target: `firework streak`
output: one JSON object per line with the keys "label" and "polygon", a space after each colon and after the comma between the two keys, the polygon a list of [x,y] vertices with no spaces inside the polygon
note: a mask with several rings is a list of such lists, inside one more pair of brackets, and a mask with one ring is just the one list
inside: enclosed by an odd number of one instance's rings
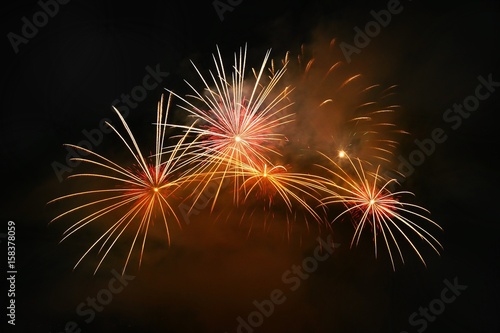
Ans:
{"label": "firework streak", "polygon": [[[395,113],[401,106],[388,102],[388,98],[394,95],[394,86],[387,88],[363,83],[361,75],[349,73],[340,61],[331,61],[334,40],[314,58],[303,47],[295,62],[289,52],[280,62],[283,66],[277,70],[268,50],[259,68],[250,70],[251,75],[246,76],[247,47],[235,53],[231,70],[226,69],[219,47],[213,57],[214,69],[205,74],[193,63],[194,68],[201,81],[202,91],[196,89],[194,84],[186,82],[192,93],[182,96],[167,88],[169,96],[165,107],[163,96],[158,104],[154,153],[149,156],[143,154],[136,139],[121,114],[115,109],[125,131],[123,135],[109,123],[131,158],[128,167],[82,147],[67,145],[86,154],[89,158],[74,158],[99,171],[76,174],[68,177],[95,179],[99,187],[62,196],[49,203],[75,201],[74,205],[53,219],[60,220],[74,214],[82,215],[63,234],[63,241],[83,228],[96,223],[105,225],[105,232],[94,241],[75,266],[95,248],[101,255],[96,271],[118,240],[128,240],[130,245],[123,268],[124,273],[137,247],[139,267],[143,257],[147,237],[156,219],[165,226],[166,243],[170,243],[170,223],[181,224],[173,207],[183,207],[182,216],[189,216],[192,210],[204,208],[209,201],[201,195],[211,187],[211,213],[224,196],[231,196],[234,211],[244,210],[239,219],[255,219],[252,212],[258,207],[268,215],[278,211],[286,213],[286,227],[288,231],[297,220],[311,221],[330,230],[336,221],[347,218],[353,222],[354,230],[351,246],[359,243],[363,229],[371,229],[376,257],[381,237],[395,270],[395,250],[404,264],[403,252],[398,241],[405,240],[425,265],[425,261],[412,236],[416,236],[438,253],[442,246],[419,222],[425,222],[440,229],[422,206],[402,200],[411,192],[402,190],[391,192],[388,187],[397,180],[382,178],[383,171],[392,168],[399,135],[409,133],[397,127]],[[186,115],[184,123],[170,123],[166,120],[174,98],[179,100],[175,111]],[[167,130],[182,132],[167,138]]]}

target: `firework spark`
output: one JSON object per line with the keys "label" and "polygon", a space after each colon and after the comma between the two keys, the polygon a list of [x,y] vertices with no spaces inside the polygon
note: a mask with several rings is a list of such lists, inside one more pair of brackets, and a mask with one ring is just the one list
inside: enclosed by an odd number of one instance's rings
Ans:
{"label": "firework spark", "polygon": [[[361,74],[352,72],[352,66],[347,66],[343,61],[336,61],[340,58],[335,52],[335,38],[328,43],[314,49],[310,49],[303,46],[295,61],[291,61],[291,53],[287,54],[284,60],[288,65],[289,78],[294,84],[294,104],[297,120],[296,124],[300,124],[303,134],[299,138],[305,142],[301,144],[325,151],[344,151],[352,156],[369,161],[375,161],[379,164],[390,165],[394,162],[393,158],[402,134],[409,134],[396,125],[397,112],[402,106],[392,101],[397,87],[393,86],[385,88],[377,84],[370,84]],[[310,126],[312,130],[307,132],[303,130],[305,126]]]}
{"label": "firework spark", "polygon": [[[69,177],[85,177],[98,180],[101,187],[58,197],[48,203],[70,200],[86,200],[54,218],[52,222],[73,214],[86,214],[64,232],[61,242],[88,225],[103,221],[109,226],[77,261],[75,268],[95,248],[101,255],[95,274],[118,240],[129,238],[131,242],[122,271],[127,269],[135,249],[139,247],[138,265],[142,262],[147,236],[157,218],[165,225],[167,242],[170,243],[170,222],[181,224],[171,204],[185,194],[184,199],[192,199],[192,209],[206,190],[211,188],[212,212],[219,196],[226,191],[233,196],[234,208],[244,207],[240,222],[258,209],[264,209],[266,224],[269,213],[273,218],[276,210],[285,210],[288,234],[298,212],[303,212],[308,229],[311,216],[316,225],[330,228],[335,221],[347,215],[353,219],[355,230],[350,246],[358,245],[364,228],[372,231],[376,258],[381,236],[388,252],[394,270],[396,251],[404,264],[403,252],[398,241],[403,238],[426,266],[426,261],[409,235],[416,235],[438,253],[442,246],[434,236],[413,219],[441,227],[427,216],[430,212],[422,207],[402,200],[412,192],[389,190],[396,179],[386,179],[380,175],[381,168],[392,168],[400,134],[409,134],[397,127],[395,113],[401,107],[388,101],[394,94],[395,85],[385,89],[378,85],[367,85],[360,74],[354,74],[340,61],[332,62],[333,39],[328,49],[311,56],[304,48],[292,67],[288,53],[282,61],[282,67],[276,71],[268,50],[259,69],[252,69],[253,76],[246,78],[247,46],[235,53],[231,72],[227,73],[219,48],[212,56],[215,67],[206,78],[194,63],[192,64],[203,85],[200,91],[186,81],[192,93],[182,97],[171,91],[165,109],[161,98],[157,111],[155,153],[145,157],[124,118],[116,111],[127,134],[122,134],[108,123],[132,156],[134,163],[129,169],[83,147],[67,145],[91,157],[72,159],[100,169],[101,173],[80,173]],[[183,124],[168,123],[167,119],[173,95],[182,101],[178,108],[187,113],[188,122]],[[326,208],[340,203],[345,209],[329,223],[325,223]],[[166,132],[170,127],[182,131],[175,144],[167,145]],[[315,163],[312,159],[318,149],[329,164]],[[326,175],[306,173],[313,166],[318,166]],[[335,157],[329,157],[333,151],[337,152]],[[307,157],[299,161],[298,155]]]}
{"label": "firework spark", "polygon": [[247,202],[252,194],[256,197],[267,203],[267,207],[271,208],[279,198],[286,206],[289,213],[293,213],[297,209],[297,205],[305,209],[313,218],[318,224],[323,224],[323,219],[313,207],[310,203],[311,199],[314,203],[320,202],[320,196],[325,190],[324,182],[322,178],[316,175],[290,172],[282,165],[270,165],[264,164],[259,166],[253,165],[243,165],[240,169],[245,180],[241,187],[246,189],[244,199]]}
{"label": "firework spark", "polygon": [[52,203],[63,200],[83,198],[88,201],[62,213],[51,221],[59,220],[65,216],[83,210],[92,210],[93,212],[80,219],[65,231],[61,242],[89,224],[101,221],[105,223],[114,218],[111,213],[118,212],[119,216],[109,227],[90,247],[77,262],[74,268],[88,255],[90,251],[100,245],[99,253],[103,253],[94,273],[98,270],[107,255],[119,239],[125,237],[125,230],[136,228],[123,269],[124,273],[128,265],[135,247],[140,246],[139,265],[141,264],[148,232],[154,223],[155,216],[159,215],[163,221],[166,229],[167,241],[170,245],[170,233],[169,224],[173,219],[180,225],[179,220],[170,202],[176,191],[186,180],[175,175],[184,167],[184,145],[188,133],[178,141],[176,145],[172,147],[168,159],[164,160],[162,152],[162,148],[166,140],[167,118],[171,100],[170,95],[164,115],[163,96],[158,104],[156,130],[155,154],[151,156],[146,156],[142,153],[132,132],[118,110],[114,109],[118,116],[129,138],[125,137],[109,123],[106,124],[116,133],[132,156],[135,162],[134,166],[128,169],[109,159],[85,148],[70,144],[66,145],[79,150],[84,154],[88,154],[91,158],[73,158],[77,160],[102,169],[102,173],[82,173],[69,176],[68,178],[81,177],[87,177],[98,179],[102,182],[111,181],[110,187],[78,192],[62,196],[49,202]]}
{"label": "firework spark", "polygon": [[407,236],[407,231],[411,231],[417,235],[439,254],[438,247],[443,248],[438,240],[421,226],[410,219],[410,217],[428,222],[442,230],[436,222],[425,216],[429,211],[418,205],[402,201],[402,196],[414,194],[408,191],[402,191],[390,192],[389,186],[395,179],[385,180],[379,174],[380,166],[377,167],[375,172],[367,172],[359,158],[356,163],[344,152],[345,156],[349,161],[353,174],[352,176],[342,168],[332,159],[323,154],[335,169],[320,166],[331,174],[336,180],[329,181],[329,186],[335,189],[332,195],[324,197],[321,202],[323,206],[339,203],[344,204],[345,210],[334,219],[332,223],[346,214],[350,214],[354,222],[355,232],[351,242],[351,247],[358,244],[363,230],[368,227],[372,230],[376,257],[378,252],[378,237],[382,236],[390,257],[394,271],[395,267],[391,242],[394,244],[403,263],[404,258],[396,236],[399,232],[416,253],[425,266],[425,261],[412,240]]}
{"label": "firework spark", "polygon": [[[257,213],[259,222],[262,222],[265,230],[269,221],[275,221],[277,212],[286,219],[286,234],[289,241],[293,226],[300,216],[309,231],[311,219],[318,228],[329,227],[325,219],[325,210],[314,209],[320,204],[322,195],[327,191],[324,178],[316,175],[297,172],[290,172],[284,165],[261,164],[255,163],[249,164],[233,161],[224,161],[220,163],[227,165],[227,170],[215,172],[211,175],[211,179],[217,181],[224,179],[243,179],[238,189],[240,193],[238,196],[241,202],[239,206],[243,210],[235,210],[240,212],[240,224],[244,221],[250,222],[249,234],[251,232],[255,219],[253,214]],[[232,206],[230,214],[237,207]]]}
{"label": "firework spark", "polygon": [[[220,51],[217,47],[217,56],[213,55],[215,67],[215,72],[209,71],[211,81],[205,78],[196,66],[192,63],[204,86],[204,93],[200,92],[187,82],[195,95],[187,95],[195,101],[190,103],[186,98],[179,97],[186,105],[179,106],[200,124],[196,126],[174,125],[172,126],[189,130],[200,138],[199,142],[192,147],[192,160],[195,164],[193,173],[208,176],[202,183],[207,184],[215,172],[223,170],[228,172],[229,164],[222,161],[235,161],[236,168],[241,164],[247,164],[251,166],[264,163],[270,164],[269,155],[281,155],[276,146],[286,139],[283,134],[278,133],[278,129],[293,120],[293,114],[284,112],[290,104],[285,101],[290,92],[289,87],[275,93],[277,84],[284,74],[286,66],[276,71],[273,64],[269,70],[268,82],[265,73],[271,51],[267,51],[259,71],[253,70],[254,78],[253,84],[248,82],[245,76],[246,58],[246,45],[244,50],[240,49],[239,54],[235,53],[233,69],[229,78],[225,70]],[[235,178],[234,187],[235,196],[239,193],[238,189],[244,180],[239,179],[240,173],[233,173]],[[235,202],[240,201],[235,197]]]}

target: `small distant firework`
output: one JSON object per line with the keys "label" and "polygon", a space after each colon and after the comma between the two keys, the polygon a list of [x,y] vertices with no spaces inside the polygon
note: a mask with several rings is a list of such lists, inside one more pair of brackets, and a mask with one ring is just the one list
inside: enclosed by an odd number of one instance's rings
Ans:
{"label": "small distant firework", "polygon": [[393,255],[394,245],[403,263],[404,258],[396,237],[402,236],[409,244],[416,253],[425,266],[425,261],[414,243],[409,237],[408,232],[413,232],[439,254],[439,250],[442,246],[435,237],[418,224],[408,217],[412,217],[429,223],[441,229],[439,225],[426,216],[429,212],[424,208],[415,204],[402,201],[402,196],[414,194],[407,191],[390,192],[389,186],[395,179],[385,180],[379,174],[380,167],[377,167],[375,172],[367,172],[358,158],[355,163],[344,151],[342,156],[350,162],[350,174],[332,159],[324,155],[333,168],[321,167],[329,172],[334,179],[328,184],[333,189],[332,195],[324,197],[321,202],[323,206],[339,203],[344,204],[345,210],[334,219],[332,223],[346,214],[350,215],[355,227],[355,232],[351,244],[358,245],[362,231],[366,228],[370,228],[373,235],[376,258],[378,251],[378,237],[382,236],[390,257],[393,269],[395,270]]}
{"label": "small distant firework", "polygon": [[[62,196],[51,201],[49,203],[63,200],[85,198],[89,202],[77,206],[55,217],[51,222],[58,220],[67,215],[83,210],[92,210],[92,212],[79,220],[64,232],[62,241],[89,224],[98,222],[106,224],[110,227],[93,243],[76,264],[75,269],[90,251],[100,245],[99,253],[103,252],[102,257],[96,268],[96,273],[111,249],[120,238],[125,238],[126,230],[131,229],[136,229],[123,269],[125,271],[136,245],[140,246],[139,266],[141,264],[148,232],[156,218],[162,219],[166,229],[167,242],[170,243],[169,223],[173,220],[180,224],[171,202],[175,192],[186,180],[175,175],[183,168],[183,147],[187,134],[181,138],[175,146],[171,147],[171,152],[167,159],[163,160],[162,148],[165,144],[168,112],[172,98],[168,99],[165,115],[163,109],[163,97],[158,104],[156,130],[155,154],[149,158],[142,153],[132,132],[120,113],[115,109],[129,138],[124,137],[110,123],[106,124],[116,133],[132,156],[136,163],[132,168],[128,169],[100,155],[85,148],[73,145],[67,145],[90,155],[90,158],[73,158],[76,160],[90,164],[101,169],[103,173],[82,173],[69,176],[69,178],[82,177],[87,177],[99,179],[103,182],[110,180],[113,184],[108,187],[84,191]],[[117,219],[112,223],[107,223],[114,218],[115,214],[119,214]]]}
{"label": "small distant firework", "polygon": [[[214,172],[228,170],[229,165],[222,161],[235,161],[236,168],[241,163],[253,166],[259,164],[270,164],[269,155],[280,155],[277,146],[285,139],[284,135],[277,132],[279,128],[293,120],[293,115],[285,112],[290,103],[285,100],[289,93],[288,87],[280,91],[276,91],[275,87],[284,74],[286,65],[275,72],[273,65],[269,70],[269,77],[265,74],[271,52],[267,51],[259,71],[253,70],[254,78],[252,83],[245,77],[246,57],[246,48],[234,54],[233,70],[228,78],[220,52],[217,47],[217,57],[213,55],[215,73],[209,71],[211,80],[205,79],[194,63],[194,68],[204,84],[204,92],[200,92],[188,83],[194,94],[186,96],[195,100],[191,102],[185,98],[178,96],[186,105],[178,106],[187,112],[191,118],[198,122],[197,126],[171,125],[180,128],[187,129],[200,138],[197,144],[193,145],[191,153],[194,164],[193,173],[206,175],[208,179],[203,179],[203,184],[207,184]],[[238,188],[242,183],[239,173],[235,173],[234,194],[239,193]],[[239,200],[235,196],[235,203]]]}

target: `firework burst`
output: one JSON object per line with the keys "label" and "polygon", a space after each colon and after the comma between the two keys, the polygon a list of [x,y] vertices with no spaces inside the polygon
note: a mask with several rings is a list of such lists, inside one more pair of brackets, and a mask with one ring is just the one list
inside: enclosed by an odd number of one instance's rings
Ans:
{"label": "firework burst", "polygon": [[[101,187],[62,196],[48,203],[74,201],[78,203],[51,221],[60,220],[74,214],[84,214],[64,232],[62,241],[91,224],[102,222],[108,227],[78,260],[74,268],[94,249],[101,255],[95,273],[117,242],[126,238],[131,242],[123,267],[124,273],[138,247],[138,265],[142,262],[146,241],[155,221],[159,220],[165,226],[167,243],[170,243],[170,224],[175,221],[180,226],[180,222],[173,208],[173,202],[184,203],[180,197],[191,200],[191,209],[197,205],[204,206],[199,200],[210,189],[211,195],[204,197],[205,204],[212,199],[212,213],[219,196],[226,191],[234,198],[231,210],[243,207],[242,222],[259,209],[264,211],[264,223],[278,211],[286,213],[288,238],[298,212],[303,213],[308,230],[311,218],[318,227],[330,228],[335,221],[349,214],[356,229],[350,245],[358,245],[363,230],[370,228],[377,258],[381,242],[387,248],[393,269],[397,255],[404,264],[403,251],[399,243],[402,238],[426,266],[425,260],[410,235],[417,236],[439,254],[440,242],[415,220],[441,227],[428,217],[430,213],[422,207],[403,200],[412,192],[390,190],[397,180],[381,177],[380,169],[393,169],[394,155],[398,147],[399,135],[408,133],[398,128],[395,113],[401,107],[388,101],[394,94],[395,85],[386,89],[378,85],[367,85],[360,74],[352,74],[341,61],[332,62],[333,39],[328,49],[313,55],[303,49],[291,67],[290,52],[283,59],[281,68],[276,70],[268,50],[259,69],[252,69],[253,76],[246,78],[247,46],[235,53],[231,73],[226,70],[219,48],[212,57],[215,67],[206,77],[192,64],[203,85],[200,91],[186,81],[192,93],[182,97],[170,90],[167,105],[163,107],[163,96],[158,104],[154,153],[149,156],[143,154],[131,130],[119,112],[115,109],[127,135],[123,135],[111,125],[107,124],[117,135],[133,158],[133,164],[127,168],[83,147],[67,145],[90,157],[74,159],[102,171],[76,174],[69,178],[84,177],[97,180]],[[180,99],[179,110],[187,112],[187,122],[183,124],[168,123],[167,118],[173,96]],[[339,204],[344,208],[330,223],[326,223],[327,207]],[[167,144],[166,132],[170,127],[183,132],[172,146]],[[312,160],[319,149],[321,158],[326,158],[327,164],[316,163]],[[308,173],[312,166],[319,166],[323,175]]]}
{"label": "firework burst", "polygon": [[166,140],[167,118],[171,100],[170,95],[164,115],[163,96],[158,105],[155,144],[155,153],[151,156],[144,156],[132,132],[124,119],[119,112],[115,110],[128,136],[123,136],[112,124],[106,123],[118,136],[132,156],[135,163],[131,168],[126,168],[101,155],[82,147],[71,145],[67,145],[91,157],[74,159],[101,169],[102,173],[83,173],[71,175],[67,178],[85,177],[97,179],[101,184],[111,181],[109,187],[77,192],[59,197],[48,203],[53,203],[58,201],[83,198],[86,202],[66,211],[54,218],[51,222],[81,211],[93,210],[91,214],[87,214],[72,225],[64,233],[61,242],[68,238],[76,232],[92,223],[105,223],[109,228],[95,241],[76,263],[75,269],[92,249],[99,247],[99,253],[103,255],[96,268],[95,273],[99,268],[109,252],[120,238],[127,238],[127,230],[131,229],[135,230],[123,269],[124,273],[135,248],[140,247],[139,262],[140,267],[144,251],[147,236],[158,215],[163,222],[166,230],[167,242],[170,243],[170,234],[169,223],[175,221],[181,226],[171,203],[175,192],[186,180],[175,175],[182,170],[184,163],[183,158],[186,135],[180,139],[176,145],[172,147],[168,159],[163,159],[162,148]]}
{"label": "firework burst", "polygon": [[402,236],[416,253],[424,265],[427,265],[420,252],[408,235],[408,231],[415,233],[419,238],[427,243],[437,254],[442,246],[437,239],[421,226],[410,219],[410,217],[427,222],[441,229],[438,224],[425,215],[431,214],[426,209],[418,205],[402,201],[404,196],[414,194],[408,191],[401,191],[391,192],[389,188],[395,179],[385,180],[379,173],[380,167],[378,166],[375,172],[367,172],[358,158],[355,163],[346,153],[344,157],[351,163],[352,176],[342,168],[332,159],[323,154],[333,166],[333,170],[322,166],[321,167],[329,172],[335,179],[329,182],[329,186],[334,189],[332,195],[324,197],[321,202],[323,206],[340,203],[346,208],[334,219],[332,223],[348,213],[352,217],[355,228],[355,232],[351,242],[351,248],[354,244],[358,245],[362,232],[366,227],[372,231],[376,258],[378,251],[378,239],[381,235],[387,248],[393,269],[395,269],[393,254],[395,248],[404,264],[404,258],[396,236]]}
{"label": "firework burst", "polygon": [[[256,165],[243,164],[238,170],[243,178],[245,179],[240,189],[245,191],[243,200],[248,203],[252,199],[265,204],[262,205],[266,209],[273,210],[274,206],[284,204],[289,215],[287,215],[287,224],[290,226],[291,221],[295,219],[295,214],[300,206],[306,214],[304,215],[307,226],[309,227],[307,216],[312,217],[314,221],[320,225],[324,224],[324,218],[313,208],[315,204],[319,203],[321,196],[325,191],[324,179],[315,175],[292,172],[288,171],[287,168],[281,165],[270,165],[266,164]],[[289,218],[290,214],[294,218]]]}
{"label": "firework burst", "polygon": [[[203,201],[208,196],[211,200],[218,196],[221,191],[238,198],[239,202],[225,207],[229,209],[227,219],[233,212],[241,212],[240,221],[247,220],[253,221],[254,213],[265,213],[260,219],[266,227],[268,220],[274,220],[276,212],[283,213],[286,218],[288,237],[290,234],[292,225],[297,219],[297,214],[301,214],[309,230],[309,221],[312,220],[320,227],[325,224],[325,209],[318,210],[314,208],[319,205],[322,195],[327,191],[326,180],[320,176],[308,173],[292,172],[288,166],[255,162],[250,164],[239,161],[225,159],[217,162],[222,166],[220,171],[211,171],[207,174],[192,174],[185,176],[190,182],[183,187],[189,187],[192,182],[201,182],[205,179],[210,179],[211,184],[202,184],[209,190]],[[240,193],[232,194],[231,186],[236,179],[242,180],[236,190]],[[186,197],[186,200],[201,197],[196,188],[192,191],[188,190],[192,195]],[[192,207],[197,206],[195,201]]]}
{"label": "firework burst", "polygon": [[[286,139],[283,134],[278,133],[279,128],[293,120],[293,115],[285,112],[289,104],[286,99],[291,89],[287,88],[280,91],[275,91],[276,85],[284,74],[286,65],[277,71],[272,64],[266,77],[266,69],[271,51],[267,51],[259,71],[253,70],[254,77],[252,82],[247,81],[245,76],[246,60],[246,48],[240,50],[239,54],[235,53],[233,69],[229,77],[226,72],[220,51],[217,47],[217,56],[213,55],[215,72],[209,71],[210,80],[205,78],[197,67],[193,65],[204,86],[204,93],[200,92],[187,82],[194,94],[186,98],[178,97],[186,104],[178,106],[199,124],[195,126],[176,125],[172,126],[189,130],[200,138],[199,142],[192,147],[191,155],[194,166],[192,173],[207,176],[201,184],[207,184],[216,171],[229,171],[230,165],[223,161],[235,161],[234,167],[238,168],[242,164],[253,166],[264,163],[270,164],[269,155],[281,155],[276,146]],[[239,193],[238,189],[244,180],[239,178],[241,172],[232,173],[235,178],[234,187],[235,196]],[[187,98],[193,99],[191,103]],[[235,197],[235,202],[240,201]]]}

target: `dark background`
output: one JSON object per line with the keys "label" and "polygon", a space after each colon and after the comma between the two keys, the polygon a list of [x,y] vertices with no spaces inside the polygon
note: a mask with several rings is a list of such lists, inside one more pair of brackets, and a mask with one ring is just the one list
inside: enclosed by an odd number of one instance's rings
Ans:
{"label": "dark background", "polygon": [[[444,128],[448,136],[404,184],[432,214],[445,231],[437,236],[445,248],[440,257],[423,248],[428,267],[424,267],[413,255],[393,273],[386,253],[375,259],[369,235],[357,249],[348,249],[352,230],[348,222],[338,227],[335,241],[342,244],[328,260],[319,264],[319,268],[292,293],[281,279],[282,273],[314,252],[316,233],[300,229],[290,241],[284,240],[282,224],[271,232],[255,232],[248,238],[246,228],[235,223],[212,223],[206,212],[196,217],[180,231],[174,226],[170,249],[164,244],[161,231],[155,233],[140,270],[132,267],[133,280],[88,324],[74,311],[79,304],[108,286],[112,270],[121,268],[123,256],[118,249],[110,255],[110,259],[95,276],[96,257],[91,257],[73,271],[73,266],[89,244],[92,231],[83,232],[58,245],[64,225],[47,223],[61,211],[45,203],[70,189],[68,181],[59,182],[51,166],[54,160],[64,163],[66,153],[62,145],[83,140],[82,130],[96,128],[103,117],[118,121],[110,108],[112,101],[142,82],[147,65],[169,73],[158,88],[148,92],[147,98],[131,111],[127,120],[138,136],[151,130],[155,107],[164,87],[187,93],[183,80],[195,77],[189,59],[206,69],[211,66],[211,56],[218,44],[227,60],[242,45],[248,42],[249,64],[258,66],[266,49],[279,58],[287,51],[315,41],[318,35],[352,43],[355,25],[362,28],[371,19],[370,10],[386,9],[387,1],[243,1],[220,20],[211,2],[174,1],[126,2],[75,0],[59,7],[59,12],[15,53],[7,37],[8,32],[21,33],[23,15],[30,19],[40,8],[36,1],[8,2],[1,9],[2,57],[0,134],[2,201],[0,209],[1,233],[6,233],[6,221],[15,220],[17,237],[16,328],[4,326],[7,332],[62,332],[67,322],[75,321],[83,332],[236,332],[238,315],[245,318],[255,309],[251,302],[270,298],[268,293],[277,288],[284,290],[287,300],[254,332],[416,332],[418,327],[409,324],[407,317],[442,294],[444,278],[468,286],[424,331],[429,332],[500,332],[498,189],[498,116],[500,101],[497,90],[454,132],[441,118],[445,110],[474,92],[479,74],[500,81],[499,60],[500,7],[497,1],[402,1],[404,9],[348,64],[374,82],[398,85],[405,116],[401,119],[413,138],[424,139],[436,127]],[[114,152],[113,139],[107,134],[98,150],[104,154]],[[406,157],[415,147],[410,140],[401,150]],[[1,252],[6,253],[4,239]]]}

